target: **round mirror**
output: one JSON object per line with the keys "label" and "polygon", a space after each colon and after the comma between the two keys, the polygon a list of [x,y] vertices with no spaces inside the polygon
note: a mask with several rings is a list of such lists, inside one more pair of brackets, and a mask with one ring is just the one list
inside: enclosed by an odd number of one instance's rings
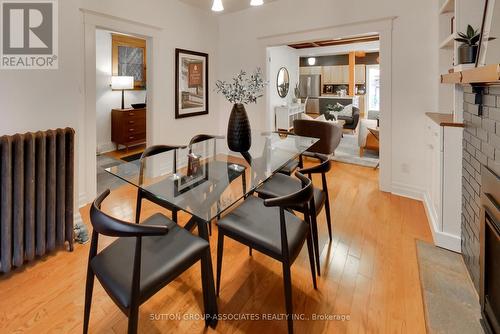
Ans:
{"label": "round mirror", "polygon": [[290,83],[289,73],[287,69],[285,67],[281,67],[279,71],[277,77],[277,87],[278,95],[282,98],[284,98],[288,95]]}

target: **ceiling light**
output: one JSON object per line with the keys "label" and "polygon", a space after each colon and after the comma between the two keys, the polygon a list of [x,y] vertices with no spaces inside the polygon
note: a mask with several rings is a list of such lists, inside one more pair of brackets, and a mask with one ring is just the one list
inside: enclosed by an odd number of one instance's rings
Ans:
{"label": "ceiling light", "polygon": [[251,0],[250,5],[253,6],[258,6],[263,5],[264,1],[263,3],[263,0]]}
{"label": "ceiling light", "polygon": [[212,7],[212,11],[219,12],[224,10],[223,3],[222,5],[222,0],[214,0],[213,3]]}
{"label": "ceiling light", "polygon": [[316,63],[316,58],[312,57],[311,57],[307,59],[307,61],[310,66],[314,66]]}

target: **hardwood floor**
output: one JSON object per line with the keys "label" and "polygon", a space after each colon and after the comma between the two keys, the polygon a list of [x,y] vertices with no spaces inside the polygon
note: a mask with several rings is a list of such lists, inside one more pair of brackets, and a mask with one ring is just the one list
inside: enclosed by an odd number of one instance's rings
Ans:
{"label": "hardwood floor", "polygon": [[[370,168],[335,163],[328,179],[332,205],[334,240],[329,244],[324,212],[319,217],[322,276],[318,278],[318,290],[313,289],[305,246],[292,268],[294,313],[302,314],[310,320],[295,320],[295,333],[426,333],[416,254],[415,239],[433,242],[423,206],[420,202],[396,196],[378,191],[378,172]],[[230,319],[231,316],[278,316],[285,311],[281,267],[279,263],[256,252],[250,257],[246,248],[226,238],[219,305],[219,311],[229,319],[220,321],[216,330],[205,329],[203,320],[185,320],[184,317],[198,317],[202,311],[201,278],[199,264],[193,267],[140,307],[139,333],[286,333],[286,321],[255,321]],[[89,245],[75,245],[74,252],[61,251],[0,280],[0,333],[80,333],[82,329],[85,277]],[[127,320],[96,281],[89,328],[91,333],[126,333]],[[136,191],[129,185],[113,192],[103,206],[105,211],[119,218],[133,220]],[[159,210],[157,206],[144,202],[143,218]],[[217,229],[214,227],[211,244],[214,267],[216,255]],[[348,317],[344,320],[312,320],[312,315]],[[84,221],[88,223],[88,207],[81,210]],[[104,248],[112,239],[102,239],[99,246]],[[188,216],[180,214],[181,223],[187,221]]]}

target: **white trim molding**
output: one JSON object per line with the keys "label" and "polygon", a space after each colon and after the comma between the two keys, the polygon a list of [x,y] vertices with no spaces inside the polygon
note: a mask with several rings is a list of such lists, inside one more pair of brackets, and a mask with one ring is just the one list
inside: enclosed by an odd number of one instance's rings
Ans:
{"label": "white trim molding", "polygon": [[97,190],[96,173],[96,151],[97,145],[96,122],[96,29],[104,29],[144,37],[147,42],[147,47],[148,51],[147,56],[148,99],[147,136],[147,143],[153,142],[153,133],[155,130],[154,121],[155,115],[154,110],[160,110],[158,104],[158,100],[155,96],[154,89],[157,76],[155,76],[154,69],[158,67],[156,61],[160,61],[159,51],[161,28],[154,26],[118,17],[85,9],[80,9],[82,13],[84,26],[84,61],[85,93],[85,107],[83,129],[84,155],[85,167],[84,172],[85,186],[80,191],[79,202],[81,206],[91,201],[96,195]]}
{"label": "white trim molding", "polygon": [[[392,192],[392,168],[393,164],[392,153],[392,103],[393,99],[392,78],[392,59],[393,49],[392,45],[393,21],[398,17],[387,17],[378,19],[318,28],[295,32],[278,34],[259,37],[260,46],[263,50],[262,55],[266,58],[266,51],[267,47],[286,45],[316,40],[329,39],[337,37],[362,35],[369,33],[371,34],[378,33],[380,37],[380,60],[381,76],[380,135],[380,169],[379,186],[381,191],[388,192]],[[272,127],[272,116],[267,121],[270,130]],[[267,59],[262,59],[264,65],[269,66]],[[273,115],[273,110],[268,110],[267,115]],[[265,104],[269,107],[269,95]]]}
{"label": "white trim molding", "polygon": [[461,254],[461,236],[453,235],[442,231],[439,227],[439,221],[438,216],[434,209],[428,192],[425,192],[423,202],[426,213],[429,223],[435,245]]}

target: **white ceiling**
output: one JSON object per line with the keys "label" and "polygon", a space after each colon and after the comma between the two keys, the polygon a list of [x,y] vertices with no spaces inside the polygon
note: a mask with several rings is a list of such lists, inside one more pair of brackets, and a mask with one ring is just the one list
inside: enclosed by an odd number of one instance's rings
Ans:
{"label": "white ceiling", "polygon": [[[250,8],[251,8],[250,4],[250,0],[222,0],[223,5],[225,10],[220,14],[235,12]],[[213,0],[179,0],[179,1],[210,11],[212,6]],[[278,1],[276,0],[264,0],[264,5],[271,2]]]}

